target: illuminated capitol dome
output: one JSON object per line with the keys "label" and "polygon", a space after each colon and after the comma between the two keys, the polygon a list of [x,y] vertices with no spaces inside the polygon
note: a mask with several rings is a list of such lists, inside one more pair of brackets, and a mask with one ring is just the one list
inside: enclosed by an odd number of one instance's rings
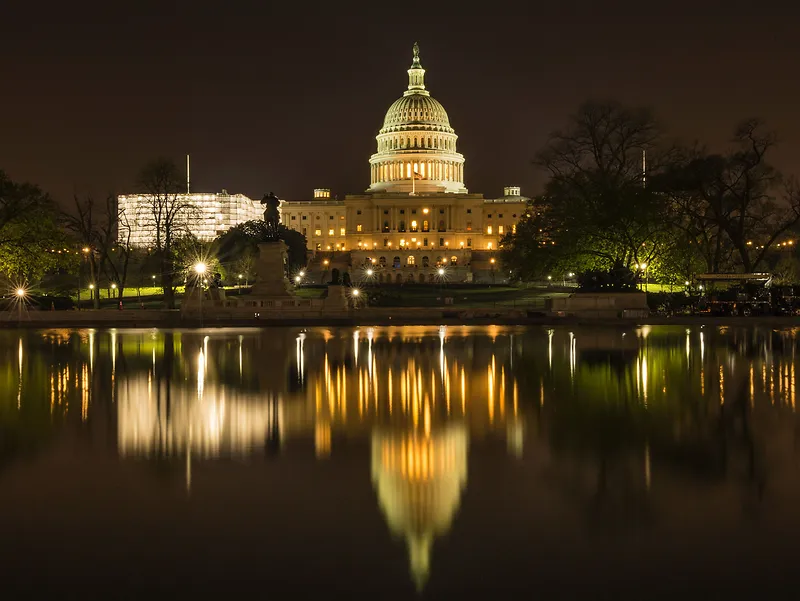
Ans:
{"label": "illuminated capitol dome", "polygon": [[425,89],[424,78],[425,72],[419,61],[419,46],[415,43],[412,64],[408,71],[409,83],[404,95],[393,103],[386,114],[383,125],[377,137],[377,152],[370,158],[371,172],[371,191],[411,192],[412,188],[420,192],[467,192],[463,180],[464,157],[456,151],[457,136],[451,126],[445,108]]}
{"label": "illuminated capitol dome", "polygon": [[460,503],[461,494],[467,479],[468,435],[463,423],[427,434],[374,432],[372,444],[372,477],[379,503],[392,533],[396,536],[405,538],[408,546],[411,574],[418,588],[424,587],[430,573],[430,559],[434,538],[448,531]]}

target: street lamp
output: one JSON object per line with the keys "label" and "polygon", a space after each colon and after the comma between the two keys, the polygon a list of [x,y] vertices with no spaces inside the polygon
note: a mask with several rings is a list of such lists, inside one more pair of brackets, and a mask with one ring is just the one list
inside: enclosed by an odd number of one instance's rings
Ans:
{"label": "street lamp", "polygon": [[21,323],[22,317],[22,310],[27,292],[23,287],[18,287],[15,292],[17,297],[18,313],[18,322]]}
{"label": "street lamp", "polygon": [[295,277],[295,281],[297,285],[299,285],[302,279],[300,275],[298,275]]}
{"label": "street lamp", "polygon": [[495,282],[495,266],[496,260],[493,256],[490,259],[491,268],[491,272],[492,284],[496,283]]}

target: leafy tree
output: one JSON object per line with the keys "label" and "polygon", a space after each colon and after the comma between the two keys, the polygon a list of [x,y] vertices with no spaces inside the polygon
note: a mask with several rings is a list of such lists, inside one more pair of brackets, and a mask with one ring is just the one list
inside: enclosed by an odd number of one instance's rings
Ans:
{"label": "leafy tree", "polygon": [[[251,220],[235,226],[216,239],[217,255],[222,266],[230,266],[238,273],[253,275],[253,267],[258,251],[258,243],[270,242],[272,236],[263,220]],[[306,266],[306,239],[302,234],[279,224],[278,237],[287,245],[288,265],[291,272]]]}
{"label": "leafy tree", "polygon": [[[651,263],[669,239],[668,205],[657,191],[646,185],[643,164],[644,152],[648,157],[648,175],[660,173],[663,163],[669,160],[670,152],[659,152],[661,133],[649,111],[642,109],[631,109],[615,103],[585,103],[573,117],[567,129],[553,133],[533,163],[547,171],[550,177],[546,187],[546,211],[530,211],[517,228],[517,232],[506,238],[504,246],[509,252],[504,262],[520,274],[533,269],[578,271],[582,268],[607,269],[618,262],[629,268],[640,263]],[[524,264],[534,261],[538,267]]]}
{"label": "leafy tree", "polygon": [[18,284],[24,282],[38,282],[46,273],[59,268],[67,269],[74,267],[75,257],[71,250],[72,242],[60,227],[57,219],[58,213],[52,199],[37,186],[27,183],[18,183],[9,179],[4,172],[0,170],[0,272]]}

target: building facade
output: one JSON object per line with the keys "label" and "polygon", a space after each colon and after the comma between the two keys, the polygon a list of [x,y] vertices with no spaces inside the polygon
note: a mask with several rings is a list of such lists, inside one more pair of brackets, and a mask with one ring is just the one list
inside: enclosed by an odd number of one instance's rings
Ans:
{"label": "building facade", "polygon": [[464,183],[464,156],[457,151],[457,137],[443,106],[426,90],[418,47],[415,43],[412,64],[408,71],[408,89],[390,107],[376,138],[378,151],[370,157],[370,186],[363,194],[348,195],[342,200],[331,199],[330,189],[316,189],[311,200],[281,201],[281,218],[283,224],[304,234],[315,259],[349,269],[354,280],[359,281],[368,277],[380,282],[403,283],[438,283],[444,277],[449,281],[502,281],[495,255],[503,236],[515,230],[517,222],[525,213],[529,199],[521,195],[519,187],[506,187],[502,197],[491,199],[468,191]]}
{"label": "building facade", "polygon": [[[221,193],[188,193],[160,198],[145,194],[129,195],[121,195],[117,198],[121,222],[130,225],[130,244],[135,247],[149,247],[154,244],[158,209],[176,211],[175,230],[196,236],[200,241],[210,241],[230,228],[250,220],[263,218],[263,209],[259,201],[255,201],[242,194],[230,194],[224,189]],[[128,237],[127,228],[120,228],[119,238],[122,243]]]}

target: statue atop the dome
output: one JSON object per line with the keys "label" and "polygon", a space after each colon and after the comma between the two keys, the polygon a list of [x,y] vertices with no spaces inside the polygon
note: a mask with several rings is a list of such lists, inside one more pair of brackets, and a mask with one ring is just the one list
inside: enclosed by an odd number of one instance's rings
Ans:
{"label": "statue atop the dome", "polygon": [[280,217],[278,208],[280,204],[280,200],[275,196],[273,192],[264,195],[260,202],[265,206],[264,214],[263,218],[266,225],[267,231],[273,239],[277,239],[279,231]]}
{"label": "statue atop the dome", "polygon": [[413,46],[413,56],[416,63],[419,59],[419,47],[418,42],[415,42]]}

